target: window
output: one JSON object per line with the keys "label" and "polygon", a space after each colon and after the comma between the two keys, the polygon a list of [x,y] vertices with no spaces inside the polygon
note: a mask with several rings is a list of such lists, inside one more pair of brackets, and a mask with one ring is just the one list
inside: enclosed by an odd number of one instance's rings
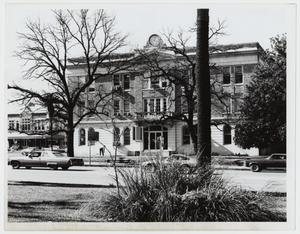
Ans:
{"label": "window", "polygon": [[95,103],[94,100],[88,100],[88,108],[93,109],[95,107]]}
{"label": "window", "polygon": [[223,84],[230,84],[230,67],[224,67],[223,70]]}
{"label": "window", "polygon": [[123,79],[124,83],[123,81],[125,91],[126,89],[130,89],[130,78],[129,74],[124,74],[123,78],[124,80]]}
{"label": "window", "polygon": [[114,100],[114,115],[116,115],[120,113],[120,100]]}
{"label": "window", "polygon": [[19,123],[20,122],[16,121],[16,130],[19,130]]}
{"label": "window", "polygon": [[89,93],[90,92],[94,92],[95,90],[95,82],[94,82],[91,84],[90,85],[88,88]]}
{"label": "window", "polygon": [[190,136],[189,129],[187,125],[186,125],[182,127],[182,143],[183,145],[190,144]]}
{"label": "window", "polygon": [[166,112],[167,110],[167,100],[165,97],[163,100],[163,112]]}
{"label": "window", "polygon": [[14,128],[14,121],[13,120],[9,120],[9,130],[13,130]]}
{"label": "window", "polygon": [[142,127],[133,127],[133,140],[140,141],[142,140]]}
{"label": "window", "polygon": [[31,122],[29,118],[25,118],[27,119],[22,119],[22,126],[21,127],[22,131],[27,131],[31,129]]}
{"label": "window", "polygon": [[232,112],[232,98],[228,97],[225,97],[223,100],[224,113],[227,114],[231,114]]}
{"label": "window", "polygon": [[148,89],[149,87],[149,79],[143,79],[143,89]]}
{"label": "window", "polygon": [[113,144],[114,146],[118,146],[120,142],[120,130],[117,126],[116,128],[115,126],[113,134],[114,140]]}
{"label": "window", "polygon": [[129,100],[126,100],[125,98],[124,103],[124,113],[129,113],[130,111],[130,105]]}
{"label": "window", "polygon": [[150,99],[150,105],[149,103],[150,108],[149,112],[152,113],[154,113],[154,99]]}
{"label": "window", "polygon": [[114,86],[120,86],[120,75],[118,74],[114,75],[113,74],[113,78]]}
{"label": "window", "polygon": [[233,112],[240,112],[241,108],[242,100],[241,98],[236,98],[234,99],[233,100]]}
{"label": "window", "polygon": [[231,131],[231,127],[229,125],[225,125],[223,128],[223,143],[224,145],[229,144],[233,143],[232,142]]}
{"label": "window", "polygon": [[159,86],[159,78],[155,77],[153,78],[151,78],[151,88],[158,88]]}
{"label": "window", "polygon": [[235,66],[235,82],[236,84],[241,83],[243,83],[243,77],[242,70],[242,66]]}
{"label": "window", "polygon": [[[95,128],[90,127],[88,130],[88,140],[90,145],[95,145],[95,141],[99,141],[99,135],[98,131],[97,134],[94,129]],[[98,139],[97,137],[98,135]]]}
{"label": "window", "polygon": [[161,109],[160,101],[162,101],[160,99],[156,99],[156,105],[155,109],[156,113],[160,113]]}
{"label": "window", "polygon": [[162,88],[166,88],[168,85],[168,81],[164,79],[162,79],[161,84],[161,85]]}
{"label": "window", "polygon": [[82,116],[84,112],[84,102],[82,101],[78,101],[78,114],[77,112],[78,116]]}
{"label": "window", "polygon": [[148,100],[146,99],[144,99],[144,112],[147,113],[148,111]]}
{"label": "window", "polygon": [[79,146],[87,144],[86,143],[86,134],[85,129],[81,128],[79,131]]}
{"label": "window", "polygon": [[127,127],[124,131],[124,145],[130,145],[130,129],[128,128]]}
{"label": "window", "polygon": [[30,153],[30,156],[33,157],[40,157],[41,156],[41,152],[33,152],[35,153]]}

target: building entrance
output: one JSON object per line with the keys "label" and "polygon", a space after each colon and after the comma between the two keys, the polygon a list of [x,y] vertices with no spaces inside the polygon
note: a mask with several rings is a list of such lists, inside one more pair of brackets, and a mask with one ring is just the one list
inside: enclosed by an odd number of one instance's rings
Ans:
{"label": "building entrance", "polygon": [[157,150],[161,149],[161,146],[163,149],[167,149],[168,147],[168,133],[167,128],[159,126],[150,126],[152,127],[148,127],[144,128],[144,150]]}

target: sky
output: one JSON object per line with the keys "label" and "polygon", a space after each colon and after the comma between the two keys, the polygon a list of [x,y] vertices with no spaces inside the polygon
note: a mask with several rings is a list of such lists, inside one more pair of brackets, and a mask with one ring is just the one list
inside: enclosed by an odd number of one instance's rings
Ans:
{"label": "sky", "polygon": [[[128,51],[137,48],[142,48],[146,43],[150,35],[155,33],[160,34],[164,32],[171,31],[176,32],[180,30],[187,30],[195,25],[196,17],[196,9],[203,6],[197,4],[144,4],[108,4],[85,6],[87,8],[104,8],[109,16],[116,16],[116,30],[124,34],[128,34],[128,46],[122,50]],[[259,42],[262,47],[266,49],[270,47],[269,39],[278,34],[286,33],[288,29],[290,8],[286,5],[280,4],[215,4],[209,6],[210,26],[215,25],[219,19],[225,22],[225,30],[226,35],[218,38],[218,44],[225,44],[249,42]],[[5,10],[6,14],[5,31],[5,79],[9,82],[17,82],[21,81],[26,87],[32,87],[32,81],[23,82],[21,70],[23,69],[21,61],[13,56],[20,43],[16,32],[24,32],[26,21],[40,19],[42,23],[52,22],[52,14],[51,9],[65,8],[70,6],[68,5],[21,4],[7,4]],[[195,38],[191,37],[190,46],[195,46]],[[35,81],[35,87],[39,83]]]}

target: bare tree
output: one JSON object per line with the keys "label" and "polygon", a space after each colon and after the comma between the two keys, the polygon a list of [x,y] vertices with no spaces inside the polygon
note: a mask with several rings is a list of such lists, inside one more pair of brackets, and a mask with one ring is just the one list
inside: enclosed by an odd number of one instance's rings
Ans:
{"label": "bare tree", "polygon": [[[160,121],[178,120],[183,121],[187,124],[191,137],[195,153],[198,153],[197,140],[197,128],[194,123],[194,117],[197,112],[196,78],[196,58],[195,47],[190,47],[188,46],[190,38],[189,33],[185,33],[181,31],[176,34],[172,32],[163,34],[164,44],[156,50],[154,49],[146,50],[148,49],[139,50],[140,62],[137,69],[150,73],[150,79],[160,78],[165,79],[169,82],[169,86],[165,88],[169,101],[175,104],[175,112],[163,112]],[[211,92],[211,97],[214,110],[222,112],[227,105],[226,100],[232,96],[229,93],[221,92],[222,86],[222,82],[213,74],[222,72],[222,68],[217,67],[215,64],[210,64],[211,76],[210,84]],[[213,26],[209,29],[209,39],[210,43],[209,52],[211,54],[221,50],[215,43],[217,37],[225,35],[224,30],[225,23],[222,21],[218,21],[217,25]],[[210,123],[216,126],[226,122],[226,120],[217,120]],[[191,28],[191,33],[195,32],[195,28]],[[173,96],[169,94],[173,92]]]}
{"label": "bare tree", "polygon": [[[37,91],[33,89],[27,89],[15,84],[8,85],[8,88],[18,91],[20,95],[14,101],[37,100],[52,110],[56,117],[65,127],[59,130],[65,132],[67,136],[67,140],[68,156],[74,157],[74,129],[80,123],[82,119],[92,114],[102,111],[95,107],[101,102],[106,101],[111,93],[99,93],[93,96],[95,108],[89,107],[79,116],[74,119],[74,112],[79,102],[87,93],[90,86],[104,77],[119,72],[127,67],[129,59],[125,58],[120,59],[119,55],[115,53],[125,45],[125,41],[126,37],[115,31],[115,19],[110,17],[102,10],[91,12],[87,10],[73,11],[68,10],[64,11],[53,11],[55,19],[55,23],[48,25],[43,24],[39,21],[35,22],[28,22],[26,25],[27,32],[19,34],[22,41],[22,45],[16,54],[19,58],[23,60],[28,68],[24,74],[24,79],[36,79],[44,81],[51,86],[51,90],[43,91]],[[80,66],[84,66],[84,73],[81,80],[75,80],[68,77],[68,68],[74,66]],[[77,57],[78,53],[81,57]]]}

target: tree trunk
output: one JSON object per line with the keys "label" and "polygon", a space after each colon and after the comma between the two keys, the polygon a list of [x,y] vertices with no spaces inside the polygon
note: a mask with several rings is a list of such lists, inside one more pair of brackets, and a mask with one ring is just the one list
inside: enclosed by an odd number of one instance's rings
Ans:
{"label": "tree trunk", "polygon": [[210,165],[211,161],[211,131],[210,127],[211,117],[211,105],[210,82],[209,61],[208,42],[209,20],[209,9],[197,9],[197,35],[196,58],[196,82],[198,113],[197,112],[198,122],[198,127],[197,142],[198,150],[197,154],[198,166],[202,167],[206,167]]}
{"label": "tree trunk", "polygon": [[74,135],[73,118],[73,111],[70,115],[69,113],[68,125],[67,138],[67,152],[69,157],[74,157]]}

